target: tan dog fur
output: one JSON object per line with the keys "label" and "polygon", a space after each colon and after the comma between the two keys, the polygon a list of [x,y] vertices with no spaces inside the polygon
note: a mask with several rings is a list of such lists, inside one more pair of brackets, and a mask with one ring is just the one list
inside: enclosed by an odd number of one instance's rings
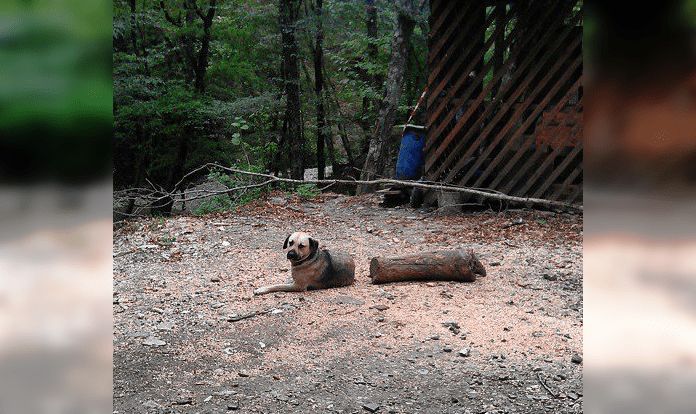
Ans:
{"label": "tan dog fur", "polygon": [[262,287],[255,290],[253,294],[258,295],[281,291],[290,292],[296,292],[314,289],[324,289],[351,285],[354,281],[355,266],[353,258],[349,254],[333,252],[319,248],[319,243],[305,232],[295,232],[287,237],[283,247],[286,254],[291,263],[291,275],[292,281],[288,283]]}

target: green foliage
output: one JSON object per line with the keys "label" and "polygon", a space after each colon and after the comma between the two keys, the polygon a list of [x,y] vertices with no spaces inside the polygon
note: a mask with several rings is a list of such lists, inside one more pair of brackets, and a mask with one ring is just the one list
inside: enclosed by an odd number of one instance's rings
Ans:
{"label": "green foliage", "polygon": [[229,211],[233,209],[234,205],[230,199],[227,195],[217,195],[204,200],[199,207],[194,210],[194,214],[199,216],[206,215],[211,213],[215,213]]}
{"label": "green foliage", "polygon": [[166,234],[160,237],[159,239],[159,243],[165,245],[169,245],[173,244],[176,240],[176,237],[170,234],[171,233],[166,233]]}
{"label": "green foliage", "polygon": [[[137,2],[134,14],[128,0],[114,0],[113,43],[114,187],[145,186],[145,179],[164,188],[174,184],[187,172],[210,161],[260,172],[269,171],[290,149],[282,141],[285,100],[282,95],[281,54],[277,1],[263,0],[220,0],[210,30],[210,46],[205,75],[205,91],[196,90],[194,83],[194,62],[187,58],[187,51],[199,52],[206,32],[197,13],[188,15],[180,0],[164,0],[169,19],[158,2]],[[393,2],[378,2],[377,39],[367,37],[364,2],[325,0],[323,13],[324,49],[325,106],[328,124],[326,134],[337,138],[340,129],[347,132],[353,154],[359,154],[363,137],[374,122],[383,92],[382,85],[374,85],[374,77],[386,78],[396,14]],[[308,1],[297,25],[300,65],[301,108],[306,168],[315,166],[316,136],[313,49],[317,21]],[[402,123],[422,90],[425,79],[424,68],[427,49],[427,22],[420,21],[411,38],[415,58],[410,59],[406,89],[399,113]],[[203,203],[196,214],[231,210],[263,195],[267,188],[258,188],[228,197],[218,196]],[[220,173],[214,177],[228,187],[238,186],[249,179]],[[318,192],[314,186],[301,186],[294,189],[300,197],[312,197]],[[336,139],[335,159],[345,161],[341,146]],[[203,11],[207,9],[208,0],[194,0]],[[372,44],[378,49],[374,59],[367,51]],[[184,159],[180,173],[173,167]],[[194,181],[204,177],[190,177]]]}
{"label": "green foliage", "polygon": [[307,199],[313,198],[319,195],[322,192],[313,184],[302,184],[295,187],[295,192],[300,198]]}

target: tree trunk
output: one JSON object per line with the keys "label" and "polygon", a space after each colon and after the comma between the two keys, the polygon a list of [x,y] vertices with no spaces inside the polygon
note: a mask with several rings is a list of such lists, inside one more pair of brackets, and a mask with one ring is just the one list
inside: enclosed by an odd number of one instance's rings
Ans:
{"label": "tree trunk", "polygon": [[285,119],[287,123],[287,136],[290,152],[291,177],[295,179],[303,179],[304,175],[303,157],[304,145],[301,132],[301,124],[299,79],[298,48],[296,36],[296,25],[299,9],[297,0],[279,0],[279,24],[281,32],[282,50],[282,56],[284,68],[284,89],[286,97],[286,106]]}
{"label": "tree trunk", "polygon": [[195,73],[195,90],[200,93],[204,93],[206,86],[205,79],[207,71],[210,47],[212,22],[216,11],[216,0],[210,0],[208,9],[204,15],[203,11],[196,5],[196,0],[191,0],[196,12],[203,22],[203,36],[201,39],[201,45],[196,59],[194,71]]}
{"label": "tree trunk", "polygon": [[[367,54],[371,63],[376,63],[378,59],[378,48],[377,44],[378,38],[377,15],[377,9],[375,5],[375,0],[366,0],[365,8],[366,16],[365,22],[368,40]],[[371,111],[377,104],[366,96],[363,98],[361,114],[361,126],[365,135],[361,144],[361,153],[366,153],[369,149],[370,139],[373,132],[372,127],[374,118],[370,115]],[[379,91],[382,89],[383,78],[381,74],[375,74],[369,81],[373,89]]]}
{"label": "tree trunk", "polygon": [[384,258],[378,257],[372,258],[370,264],[370,276],[373,284],[407,281],[438,280],[450,281],[471,282],[475,281],[477,276],[486,276],[486,271],[472,250],[456,250],[454,251],[446,251],[419,253],[405,256]]}
{"label": "tree trunk", "polygon": [[318,179],[324,179],[325,175],[325,158],[324,149],[326,138],[326,121],[323,94],[323,45],[322,0],[316,0],[316,16],[317,20],[316,39],[314,51],[314,62],[315,82],[316,104],[317,130],[317,139],[316,143],[317,149],[317,157]]}
{"label": "tree trunk", "polygon": [[[389,148],[391,132],[395,119],[397,106],[401,95],[407,63],[410,36],[415,24],[414,16],[415,10],[412,0],[400,0],[399,9],[396,28],[392,44],[392,51],[386,83],[385,96],[381,103],[375,133],[370,143],[368,153],[361,174],[361,180],[371,180],[383,174],[385,170],[386,158]],[[368,192],[373,189],[366,186],[359,186],[358,193]]]}
{"label": "tree trunk", "polygon": [[179,138],[175,160],[172,165],[168,178],[166,188],[170,192],[167,194],[161,194],[162,198],[154,202],[154,204],[151,209],[152,212],[167,216],[171,215],[174,202],[172,195],[177,191],[175,184],[183,177],[185,165],[188,155],[189,147],[188,136],[190,135],[191,131],[186,130]]}

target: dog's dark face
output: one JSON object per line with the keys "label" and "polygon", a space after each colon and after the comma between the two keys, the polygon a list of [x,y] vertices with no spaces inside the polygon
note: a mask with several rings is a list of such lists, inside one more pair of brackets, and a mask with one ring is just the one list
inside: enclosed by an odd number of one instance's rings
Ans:
{"label": "dog's dark face", "polygon": [[302,232],[295,232],[288,236],[285,241],[283,248],[287,253],[287,259],[293,264],[303,261],[318,249],[318,242],[307,234]]}

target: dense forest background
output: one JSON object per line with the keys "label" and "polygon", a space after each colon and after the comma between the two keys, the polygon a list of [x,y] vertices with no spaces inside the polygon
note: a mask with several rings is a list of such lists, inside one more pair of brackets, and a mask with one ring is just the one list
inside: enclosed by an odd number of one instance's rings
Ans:
{"label": "dense forest background", "polygon": [[[264,171],[302,179],[305,168],[319,167],[319,178],[324,177],[324,166],[332,165],[334,172],[352,170],[359,176],[374,140],[378,118],[387,121],[382,135],[389,133],[393,124],[404,123],[424,88],[426,73],[427,35],[427,1],[257,0],[115,0],[113,29],[114,123],[114,189],[132,188],[147,185],[174,193],[207,177],[194,174],[181,178],[197,167],[212,162],[253,171]],[[171,212],[171,202],[160,206],[161,213]],[[393,114],[389,114],[389,99],[395,100]]]}

